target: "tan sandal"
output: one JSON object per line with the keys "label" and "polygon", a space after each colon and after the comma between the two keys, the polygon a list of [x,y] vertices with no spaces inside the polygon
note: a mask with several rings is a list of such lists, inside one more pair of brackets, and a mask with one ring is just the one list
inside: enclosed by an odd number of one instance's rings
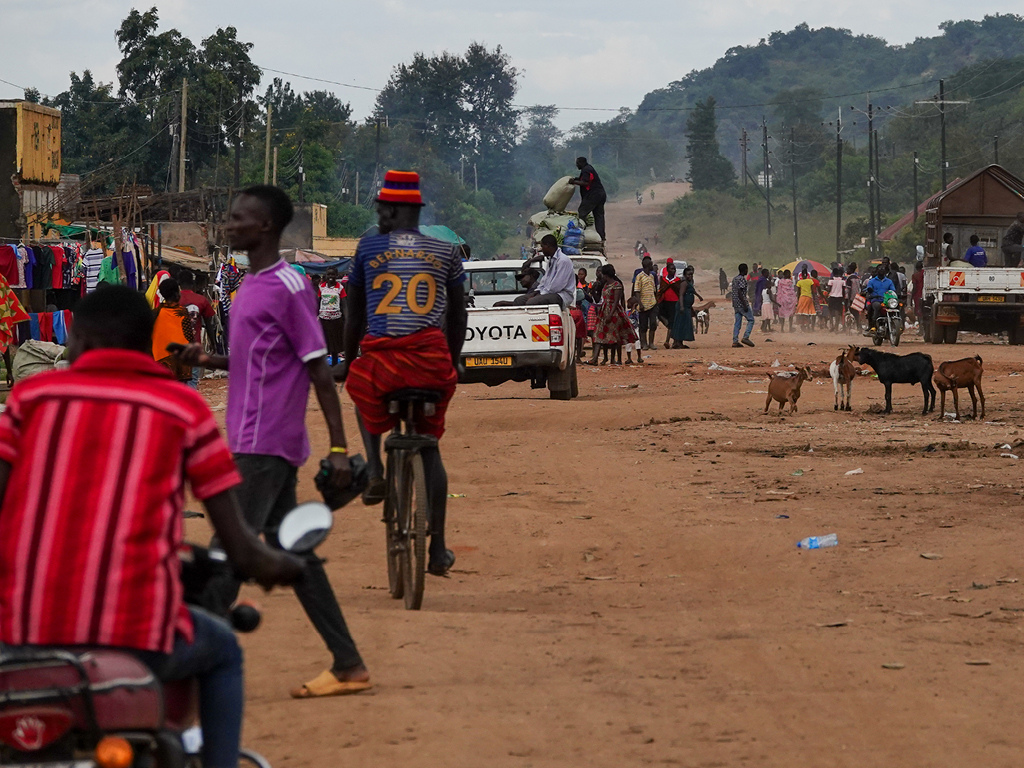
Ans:
{"label": "tan sandal", "polygon": [[330,670],[326,670],[314,679],[291,691],[292,698],[303,699],[347,695],[358,693],[372,688],[372,681],[343,681],[338,679]]}

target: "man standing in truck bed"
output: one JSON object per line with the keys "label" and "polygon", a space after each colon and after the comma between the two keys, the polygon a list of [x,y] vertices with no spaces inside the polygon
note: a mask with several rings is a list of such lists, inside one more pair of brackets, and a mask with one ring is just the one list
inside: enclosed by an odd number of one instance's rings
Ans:
{"label": "man standing in truck bed", "polygon": [[1024,249],[1024,210],[1017,213],[1016,219],[1006,231],[1002,240],[1001,247],[1005,260],[1005,266],[1010,267],[1016,267],[1020,264],[1021,256]]}
{"label": "man standing in truck bed", "polygon": [[594,216],[594,226],[603,243],[606,239],[605,224],[605,212],[604,208],[607,196],[600,179],[594,168],[590,165],[585,157],[578,157],[575,164],[580,171],[580,176],[575,179],[571,179],[569,183],[580,187],[581,201],[578,210],[579,218],[584,220],[591,212]]}

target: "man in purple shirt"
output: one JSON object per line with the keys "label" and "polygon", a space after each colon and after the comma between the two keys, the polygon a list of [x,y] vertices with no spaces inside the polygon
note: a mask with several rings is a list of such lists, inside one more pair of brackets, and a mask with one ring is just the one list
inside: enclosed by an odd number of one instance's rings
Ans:
{"label": "man in purple shirt", "polygon": [[[276,528],[285,514],[296,506],[297,471],[311,455],[305,420],[309,388],[312,383],[327,424],[332,446],[328,457],[335,470],[331,481],[339,488],[350,485],[351,474],[338,394],[326,360],[327,349],[311,284],[279,257],[279,236],[292,217],[292,204],[285,193],[274,186],[252,186],[235,197],[226,229],[231,248],[248,252],[250,267],[232,305],[228,357],[206,355],[198,345],[190,345],[182,354],[190,364],[229,370],[227,420],[228,441],[244,483],[239,488],[239,500],[248,524],[272,545],[277,545]],[[294,587],[303,608],[333,655],[333,667],[291,692],[293,697],[305,698],[353,693],[370,688],[369,674],[353,642],[320,559],[310,553],[304,579]],[[214,589],[228,605],[236,599],[240,584],[235,579]]]}

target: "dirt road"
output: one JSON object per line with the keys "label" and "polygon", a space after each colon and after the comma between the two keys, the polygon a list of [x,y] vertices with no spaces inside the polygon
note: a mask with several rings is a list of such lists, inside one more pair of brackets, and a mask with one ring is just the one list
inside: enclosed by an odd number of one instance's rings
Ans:
{"label": "dirt road", "polygon": [[[338,514],[336,529],[322,550],[339,598],[377,685],[372,693],[340,700],[290,701],[288,688],[319,673],[328,658],[293,596],[284,589],[263,598],[265,626],[243,640],[247,653],[248,704],[245,741],[282,767],[425,765],[450,768],[669,765],[700,766],[1017,766],[1024,760],[1024,738],[1020,731],[1024,573],[1021,561],[1020,461],[1001,454],[1020,455],[1024,367],[1016,348],[989,344],[927,348],[938,360],[980,352],[986,362],[987,421],[952,424],[920,417],[921,391],[898,386],[889,418],[866,412],[882,402],[882,385],[869,377],[857,378],[851,414],[833,412],[832,383],[818,379],[805,384],[797,416],[762,415],[766,373],[775,361],[823,370],[845,340],[823,334],[754,336],[756,349],[731,350],[729,313],[720,307],[693,350],[651,352],[646,367],[582,369],[579,400],[557,403],[521,384],[461,387],[454,401],[443,446],[451,477],[449,537],[459,560],[449,579],[430,578],[422,612],[408,612],[388,597],[380,512],[355,503]],[[804,552],[794,546],[804,536],[831,532],[840,536],[835,549]],[[311,403],[309,422],[318,454],[328,447],[320,416]],[[314,498],[312,463],[302,474],[299,498]],[[215,406],[223,401],[221,383],[205,390]],[[351,404],[345,399],[346,425],[353,426]],[[712,361],[737,371],[708,371]],[[909,339],[900,352],[925,348]]]}

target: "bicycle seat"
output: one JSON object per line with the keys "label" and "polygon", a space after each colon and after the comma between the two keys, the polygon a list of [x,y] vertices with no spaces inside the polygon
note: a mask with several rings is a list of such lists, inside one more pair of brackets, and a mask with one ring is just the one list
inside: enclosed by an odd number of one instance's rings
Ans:
{"label": "bicycle seat", "polygon": [[388,393],[385,397],[388,402],[403,402],[436,403],[440,402],[444,395],[443,392],[436,390],[413,388],[405,388]]}

